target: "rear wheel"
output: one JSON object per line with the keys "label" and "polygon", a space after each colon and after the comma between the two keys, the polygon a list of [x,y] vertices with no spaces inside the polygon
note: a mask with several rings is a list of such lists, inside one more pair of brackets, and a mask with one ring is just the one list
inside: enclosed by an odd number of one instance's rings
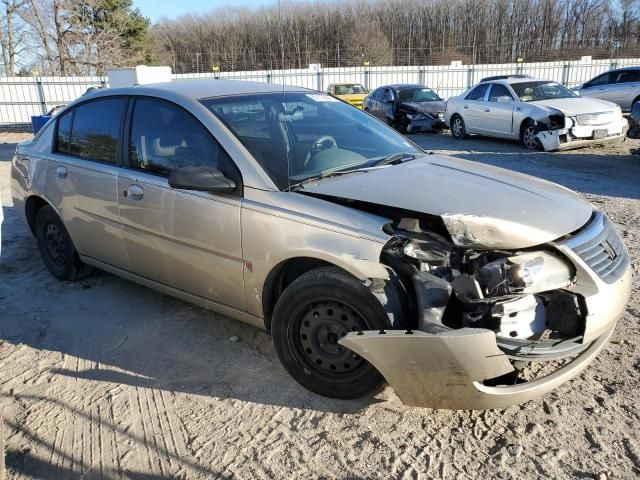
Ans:
{"label": "rear wheel", "polygon": [[459,139],[464,139],[467,135],[464,121],[460,115],[453,115],[451,122],[451,132],[454,138]]}
{"label": "rear wheel", "polygon": [[274,345],[279,358],[285,368],[296,381],[309,390],[323,396],[346,399],[357,398],[378,391],[383,384],[383,378],[379,372],[361,357],[338,343],[340,338],[352,331],[388,329],[390,324],[383,307],[366,286],[350,275],[337,268],[322,268],[305,273],[289,285],[277,302],[272,319],[272,333]]}
{"label": "rear wheel", "polygon": [[46,266],[55,277],[61,280],[74,280],[82,278],[90,274],[93,269],[81,261],[66,229],[54,210],[49,206],[43,206],[36,214],[35,233],[39,249]]}

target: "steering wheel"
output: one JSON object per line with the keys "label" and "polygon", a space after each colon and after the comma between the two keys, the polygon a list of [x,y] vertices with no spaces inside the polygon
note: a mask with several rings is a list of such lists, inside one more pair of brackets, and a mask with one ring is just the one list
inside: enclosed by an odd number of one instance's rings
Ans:
{"label": "steering wheel", "polygon": [[314,155],[321,151],[330,149],[337,148],[337,143],[334,137],[327,135],[321,136],[312,143],[306,155],[304,160],[303,167],[307,167],[310,160]]}

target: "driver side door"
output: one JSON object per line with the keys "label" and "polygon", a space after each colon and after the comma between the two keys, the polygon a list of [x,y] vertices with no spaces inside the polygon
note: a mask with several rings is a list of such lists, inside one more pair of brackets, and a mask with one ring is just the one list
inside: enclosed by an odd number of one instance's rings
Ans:
{"label": "driver side door", "polygon": [[[132,273],[190,294],[228,306],[243,309],[245,305],[243,286],[243,269],[240,221],[242,191],[240,174],[230,158],[206,128],[190,113],[173,103],[151,97],[137,97],[133,102],[124,148],[128,155],[128,168],[118,178],[117,185],[120,216],[125,244]],[[233,194],[223,194],[172,189],[167,182],[172,169],[184,166],[208,166],[220,169],[225,175],[234,180],[239,187]]]}

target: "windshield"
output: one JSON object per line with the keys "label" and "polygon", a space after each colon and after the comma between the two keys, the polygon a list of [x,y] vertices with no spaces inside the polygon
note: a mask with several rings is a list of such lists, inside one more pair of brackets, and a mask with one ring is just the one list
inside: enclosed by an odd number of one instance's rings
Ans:
{"label": "windshield", "polygon": [[358,84],[354,84],[350,85],[335,85],[335,94],[338,95],[365,94],[369,92],[365,89],[362,85]]}
{"label": "windshield", "polygon": [[331,96],[316,93],[286,92],[261,94],[205,99],[200,101],[227,126],[270,176],[281,190],[307,179],[335,171],[372,166],[378,161],[396,153],[423,153],[404,137],[367,114]]}
{"label": "windshield", "polygon": [[398,91],[399,97],[399,102],[410,102],[433,101],[438,101],[442,99],[432,90],[428,88],[412,88],[410,89],[401,89]]}
{"label": "windshield", "polygon": [[571,98],[576,97],[576,94],[560,84],[549,81],[536,81],[530,82],[514,83],[510,85],[521,101],[526,102],[545,100],[564,98]]}

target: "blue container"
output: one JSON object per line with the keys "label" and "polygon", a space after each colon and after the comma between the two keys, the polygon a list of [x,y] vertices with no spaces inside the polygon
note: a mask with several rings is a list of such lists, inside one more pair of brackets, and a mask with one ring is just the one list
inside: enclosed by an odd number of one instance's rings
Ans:
{"label": "blue container", "polygon": [[41,115],[37,116],[31,116],[32,129],[35,136],[38,132],[48,121],[53,116],[49,115]]}

